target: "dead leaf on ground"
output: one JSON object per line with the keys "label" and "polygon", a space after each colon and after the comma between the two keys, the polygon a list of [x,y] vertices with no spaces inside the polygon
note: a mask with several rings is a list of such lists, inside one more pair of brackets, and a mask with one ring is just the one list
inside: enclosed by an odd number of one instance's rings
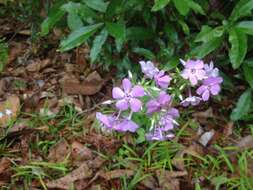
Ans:
{"label": "dead leaf on ground", "polygon": [[10,166],[11,164],[10,160],[6,158],[2,158],[0,161],[0,174],[1,174],[7,170]]}
{"label": "dead leaf on ground", "polygon": [[21,43],[15,43],[17,42],[13,43],[9,46],[11,46],[9,52],[8,61],[7,63],[9,64],[13,62],[23,51],[24,49],[24,45]]}
{"label": "dead leaf on ground", "polygon": [[242,151],[246,149],[252,149],[253,147],[253,136],[251,135],[249,135],[244,137],[235,145],[239,148],[240,151]]}
{"label": "dead leaf on ground", "polygon": [[66,140],[61,140],[61,141],[52,147],[49,151],[48,159],[52,162],[63,162],[71,152],[71,149],[69,145]]}
{"label": "dead leaf on ground", "polygon": [[72,171],[72,172],[61,178],[57,179],[53,181],[48,182],[47,185],[48,188],[60,188],[68,190],[75,181],[85,179],[92,177],[92,173],[93,173],[88,166],[87,163],[83,163],[81,166],[76,169]]}
{"label": "dead leaf on ground", "polygon": [[159,186],[164,190],[180,190],[180,183],[178,177],[182,177],[187,175],[188,173],[185,171],[175,172],[163,170],[157,170],[156,173],[157,179],[158,177]]}
{"label": "dead leaf on ground", "polygon": [[34,61],[26,67],[27,71],[32,72],[38,72],[40,71],[51,64],[51,60],[49,59],[45,59],[43,60],[38,60]]}
{"label": "dead leaf on ground", "polygon": [[104,81],[99,74],[95,71],[88,75],[88,77],[82,82],[80,82],[76,80],[74,81],[67,78],[63,81],[63,91],[67,94],[74,94],[89,95],[93,95],[100,91],[103,85],[104,85]]}
{"label": "dead leaf on ground", "polygon": [[106,172],[102,172],[100,173],[100,177],[101,177],[107,180],[110,180],[118,178],[123,177],[123,176],[130,177],[134,175],[135,171],[126,169],[118,169],[114,170]]}
{"label": "dead leaf on ground", "polygon": [[1,79],[0,82],[0,96],[4,95],[5,94],[6,86],[6,81],[3,79]]}
{"label": "dead leaf on ground", "polygon": [[156,180],[153,176],[149,176],[145,178],[139,183],[142,185],[146,188],[150,189],[151,190],[155,189],[158,185]]}
{"label": "dead leaf on ground", "polygon": [[198,141],[201,145],[202,144],[205,148],[211,140],[215,134],[215,129],[214,131],[213,129],[209,131],[204,133],[204,135],[203,133]]}
{"label": "dead leaf on ground", "polygon": [[76,165],[80,165],[83,161],[92,159],[93,158],[93,154],[91,150],[79,142],[78,141],[74,141],[73,143],[72,141],[71,148],[72,148],[71,155],[72,159],[75,164]]}
{"label": "dead leaf on ground", "polygon": [[224,127],[223,133],[225,137],[228,137],[233,134],[233,130],[234,124],[233,122],[228,122],[230,123],[227,123]]}
{"label": "dead leaf on ground", "polygon": [[0,102],[0,126],[6,126],[11,120],[15,120],[17,116],[18,112],[20,108],[20,102],[19,97],[15,95],[12,95],[7,97],[6,101],[2,102]]}
{"label": "dead leaf on ground", "polygon": [[195,143],[196,144],[193,144],[188,147],[183,148],[182,150],[178,151],[174,158],[173,157],[172,163],[176,168],[183,171],[184,170],[185,170],[184,160],[184,156],[187,154],[194,157],[201,157],[199,156],[203,155],[203,148],[199,145]]}

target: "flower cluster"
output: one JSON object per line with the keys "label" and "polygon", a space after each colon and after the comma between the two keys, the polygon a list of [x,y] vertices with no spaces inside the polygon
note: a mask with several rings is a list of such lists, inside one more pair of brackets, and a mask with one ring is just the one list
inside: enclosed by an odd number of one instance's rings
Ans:
{"label": "flower cluster", "polygon": [[[115,104],[116,112],[110,115],[106,115],[99,112],[95,115],[103,129],[111,131],[115,130],[119,132],[136,132],[140,126],[133,121],[133,114],[138,113],[140,117],[145,117],[149,119],[151,124],[146,134],[146,139],[150,141],[156,140],[161,141],[170,139],[174,137],[173,129],[180,124],[175,120],[179,118],[179,111],[175,107],[175,99],[176,94],[168,94],[168,87],[173,79],[164,70],[160,70],[150,61],[140,61],[141,70],[144,74],[145,79],[149,79],[151,81],[155,81],[150,83],[145,81],[140,84],[134,86],[128,77],[122,80],[122,87],[113,87],[112,92],[113,101]],[[194,106],[198,105],[201,101],[207,101],[212,95],[216,95],[220,92],[223,79],[219,75],[219,70],[213,66],[213,62],[206,64],[201,60],[191,60],[185,61],[181,60],[184,67],[183,71],[180,74],[185,85],[188,89],[189,96],[180,102],[180,105],[185,107],[190,105]],[[196,95],[192,95],[191,89],[196,87]]]}
{"label": "flower cluster", "polygon": [[181,60],[181,62],[184,66],[184,70],[181,72],[181,76],[185,79],[188,79],[192,88],[200,84],[196,91],[197,96],[193,96],[191,92],[191,88],[189,86],[189,96],[180,103],[185,107],[190,105],[195,106],[199,104],[202,100],[204,101],[208,101],[211,95],[218,95],[221,89],[220,85],[223,81],[223,80],[219,75],[219,71],[216,67],[215,69],[212,61],[209,65],[204,63],[202,60],[189,60],[185,62],[185,61]]}

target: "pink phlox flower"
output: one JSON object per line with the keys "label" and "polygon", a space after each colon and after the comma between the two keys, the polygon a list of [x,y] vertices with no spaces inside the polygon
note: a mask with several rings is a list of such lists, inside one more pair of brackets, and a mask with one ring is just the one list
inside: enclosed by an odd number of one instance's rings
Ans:
{"label": "pink phlox flower", "polygon": [[99,120],[102,125],[105,129],[111,130],[115,130],[119,132],[127,132],[127,131],[131,132],[135,132],[139,127],[136,123],[129,119],[125,118],[118,118],[112,115],[105,115],[99,112],[97,112],[96,115],[97,120]]}
{"label": "pink phlox flower", "polygon": [[137,112],[141,109],[142,103],[139,99],[136,98],[141,97],[143,97],[145,93],[144,94],[144,90],[142,86],[137,85],[133,87],[129,79],[125,78],[122,82],[123,91],[122,89],[118,87],[114,87],[112,91],[112,95],[114,99],[117,99],[116,106],[119,110],[123,111],[128,109],[130,106],[130,108],[133,112]]}
{"label": "pink phlox flower", "polygon": [[208,64],[204,64],[204,69],[206,73],[207,77],[218,77],[219,75],[219,69],[214,67],[214,63],[211,61],[209,65]]}
{"label": "pink phlox flower", "polygon": [[198,88],[196,92],[197,92],[197,94],[202,96],[203,101],[207,101],[209,99],[210,95],[218,95],[219,91],[220,93],[221,87],[220,85],[223,81],[224,80],[220,77],[210,77],[204,80],[202,85]]}
{"label": "pink phlox flower", "polygon": [[181,74],[181,75],[184,79],[188,79],[190,82],[192,86],[193,86],[197,85],[198,81],[206,78],[206,73],[204,69],[204,62],[201,60],[188,60],[187,62],[183,62],[184,67],[185,67]]}
{"label": "pink phlox flower", "polygon": [[152,114],[150,113],[158,112],[163,108],[167,107],[171,100],[171,96],[167,94],[165,94],[167,93],[163,91],[161,92],[160,92],[159,96],[155,99],[148,101],[146,105],[147,107],[147,114]]}
{"label": "pink phlox flower", "polygon": [[165,71],[161,70],[160,72],[155,75],[154,74],[154,79],[156,83],[156,85],[164,89],[168,88],[169,85],[171,80],[173,79],[168,75],[165,74]]}

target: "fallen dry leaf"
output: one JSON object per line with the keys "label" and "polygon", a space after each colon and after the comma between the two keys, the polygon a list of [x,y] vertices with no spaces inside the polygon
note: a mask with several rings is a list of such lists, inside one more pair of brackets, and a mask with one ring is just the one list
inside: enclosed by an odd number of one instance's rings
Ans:
{"label": "fallen dry leaf", "polygon": [[174,158],[173,157],[172,163],[176,168],[183,171],[184,170],[185,170],[184,160],[184,156],[187,154],[194,157],[201,157],[199,156],[203,155],[203,150],[202,146],[195,143],[196,144],[193,144],[188,147],[183,148],[182,150],[178,151]]}
{"label": "fallen dry leaf", "polygon": [[72,151],[71,150],[71,155],[72,159],[76,166],[77,165],[81,165],[79,164],[83,162],[83,161],[92,159],[93,157],[92,151],[88,148],[79,142],[78,141],[74,141],[71,145]]}
{"label": "fallen dry leaf", "polygon": [[199,140],[198,140],[200,144],[204,145],[202,146],[207,146],[207,145],[209,142],[213,137],[215,133],[215,132],[213,129],[209,131],[204,133],[205,134],[202,134]]}
{"label": "fallen dry leaf", "polygon": [[159,186],[164,190],[180,190],[180,185],[178,177],[182,177],[187,175],[188,173],[185,171],[181,171],[179,172],[175,171],[175,172],[163,170],[157,170],[156,173],[157,179],[158,177]]}
{"label": "fallen dry leaf", "polygon": [[54,162],[63,162],[71,152],[71,149],[66,140],[61,140],[60,142],[55,145],[49,150],[49,154],[48,157],[49,161]]}
{"label": "fallen dry leaf", "polygon": [[32,72],[38,72],[40,71],[51,64],[51,60],[49,59],[43,59],[45,60],[40,60],[34,61],[26,67],[27,71]]}
{"label": "fallen dry leaf", "polygon": [[17,116],[18,112],[20,108],[20,102],[19,97],[15,95],[10,95],[12,96],[7,97],[6,101],[2,102],[0,102],[0,126],[6,126],[11,120],[15,120]]}
{"label": "fallen dry leaf", "polygon": [[236,145],[239,149],[241,151],[245,150],[246,149],[252,149],[253,147],[253,137],[252,135],[248,135],[248,136],[242,138]]}
{"label": "fallen dry leaf", "polygon": [[158,185],[156,180],[153,176],[149,176],[145,178],[139,183],[142,185],[146,188],[150,189],[151,190],[155,189]]}
{"label": "fallen dry leaf", "polygon": [[0,96],[4,95],[5,94],[6,86],[6,81],[3,79],[1,79],[0,82]]}
{"label": "fallen dry leaf", "polygon": [[67,175],[61,178],[57,179],[53,181],[48,182],[47,185],[48,188],[59,188],[68,190],[73,185],[75,181],[85,179],[92,177],[92,173],[93,173],[88,166],[87,163],[84,163]]}
{"label": "fallen dry leaf", "polygon": [[100,177],[105,178],[103,179],[109,180],[119,178],[124,176],[129,177],[133,176],[135,172],[136,171],[125,169],[118,169],[114,170],[106,172],[102,172],[100,173]]}
{"label": "fallen dry leaf", "polygon": [[17,42],[13,43],[12,42],[9,52],[8,61],[7,63],[9,64],[13,62],[23,51],[24,50],[24,46],[20,43],[15,43]]}
{"label": "fallen dry leaf", "polygon": [[3,157],[0,161],[0,174],[1,174],[9,168],[11,164],[10,160],[4,157],[4,159]]}
{"label": "fallen dry leaf", "polygon": [[70,80],[67,78],[64,79],[63,84],[63,91],[67,94],[74,94],[89,95],[93,95],[100,91],[103,85],[104,85],[104,81],[99,74],[95,71],[88,75],[88,76],[84,81],[80,83],[79,81],[75,80]]}

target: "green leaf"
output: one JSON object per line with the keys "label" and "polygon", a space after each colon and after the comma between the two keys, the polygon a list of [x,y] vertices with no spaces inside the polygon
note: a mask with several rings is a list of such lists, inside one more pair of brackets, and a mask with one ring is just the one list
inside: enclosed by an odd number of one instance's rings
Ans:
{"label": "green leaf", "polygon": [[83,27],[77,30],[72,32],[67,38],[61,41],[60,46],[60,50],[61,52],[69,50],[80,45],[86,41],[97,29],[103,25],[103,23],[99,23],[92,25]]}
{"label": "green leaf", "polygon": [[247,36],[238,29],[237,28],[233,28],[229,33],[229,41],[231,45],[231,50],[230,48],[229,54],[230,60],[232,64],[232,67],[235,69],[239,68],[245,57],[247,52]]}
{"label": "green leaf", "polygon": [[197,3],[191,0],[188,0],[187,3],[189,7],[197,13],[201,13],[199,14],[205,15],[205,13],[201,6]]}
{"label": "green leaf", "polygon": [[153,52],[149,50],[144,48],[137,48],[139,47],[135,48],[134,47],[133,52],[143,56],[147,59],[152,60],[154,60],[155,59],[155,55],[152,53]]}
{"label": "green leaf", "polygon": [[77,14],[73,13],[69,13],[67,17],[67,23],[69,28],[73,31],[78,29],[82,27],[83,27],[83,23],[79,16]]}
{"label": "green leaf", "polygon": [[173,0],[174,4],[176,8],[179,12],[181,15],[186,16],[188,13],[190,9],[190,8],[187,2],[189,0]]}
{"label": "green leaf", "polygon": [[155,2],[151,10],[152,11],[157,11],[164,8],[170,1],[171,0],[155,0]]}
{"label": "green leaf", "polygon": [[209,28],[211,27],[204,26],[201,31],[197,36],[195,40],[195,42],[206,42],[210,41],[215,38],[221,37],[222,36],[224,32],[224,28],[223,26],[219,26],[213,29]]}
{"label": "green leaf", "polygon": [[243,69],[244,75],[247,82],[248,82],[252,89],[253,89],[253,67],[251,67],[245,62],[244,62],[242,67]]}
{"label": "green leaf", "polygon": [[67,21],[68,26],[72,31],[82,27],[83,25],[83,23],[81,19],[78,14],[79,13],[81,4],[79,3],[69,2],[67,3],[62,6],[61,5],[61,9],[67,12],[68,12]]}
{"label": "green leaf", "polygon": [[7,43],[3,42],[2,38],[1,40],[0,38],[0,72],[1,72],[3,71],[8,60],[8,47]]}
{"label": "green leaf", "polygon": [[191,54],[197,56],[198,58],[202,58],[204,57],[216,49],[222,44],[222,39],[224,38],[215,38],[207,42],[202,44],[202,45],[196,47],[192,50]]}
{"label": "green leaf", "polygon": [[184,33],[188,35],[190,34],[190,30],[187,24],[185,24],[187,23],[182,20],[178,20],[178,22],[181,26]]}
{"label": "green leaf", "polygon": [[62,9],[59,8],[57,9],[50,14],[49,15],[42,23],[41,26],[41,30],[40,35],[43,36],[47,35],[49,33],[50,29],[52,29],[59,20],[63,17],[65,13]]}
{"label": "green leaf", "polygon": [[151,29],[150,29],[143,27],[133,27],[135,26],[127,28],[126,32],[127,40],[131,40],[140,41],[151,39],[154,37],[154,34]]}
{"label": "green leaf", "polygon": [[97,58],[99,54],[101,51],[102,47],[106,40],[108,36],[108,33],[106,29],[104,28],[100,33],[100,34],[96,36],[93,42],[93,43],[90,54],[91,62],[91,63],[95,63],[94,62]]}
{"label": "green leaf", "polygon": [[123,12],[126,7],[125,6],[125,1],[123,0],[111,0],[107,8],[106,12],[106,16],[108,17],[112,17],[116,15],[118,15],[122,12]]}
{"label": "green leaf", "polygon": [[235,21],[242,17],[249,15],[250,15],[253,8],[253,0],[240,0],[236,5],[233,10],[229,19],[232,21]]}
{"label": "green leaf", "polygon": [[107,22],[106,24],[106,28],[110,35],[117,39],[123,39],[121,40],[125,39],[126,35],[126,29],[125,24],[121,23],[115,23]]}
{"label": "green leaf", "polygon": [[105,13],[108,5],[108,3],[106,3],[102,0],[83,0],[84,3],[89,7],[95,10],[100,12]]}
{"label": "green leaf", "polygon": [[249,113],[252,100],[252,94],[251,89],[249,89],[245,91],[240,97],[237,103],[235,108],[233,110],[230,116],[231,120],[236,121],[241,119]]}
{"label": "green leaf", "polygon": [[239,22],[236,26],[236,28],[240,29],[242,32],[247,33],[245,34],[253,35],[253,21],[241,21],[243,22]]}

